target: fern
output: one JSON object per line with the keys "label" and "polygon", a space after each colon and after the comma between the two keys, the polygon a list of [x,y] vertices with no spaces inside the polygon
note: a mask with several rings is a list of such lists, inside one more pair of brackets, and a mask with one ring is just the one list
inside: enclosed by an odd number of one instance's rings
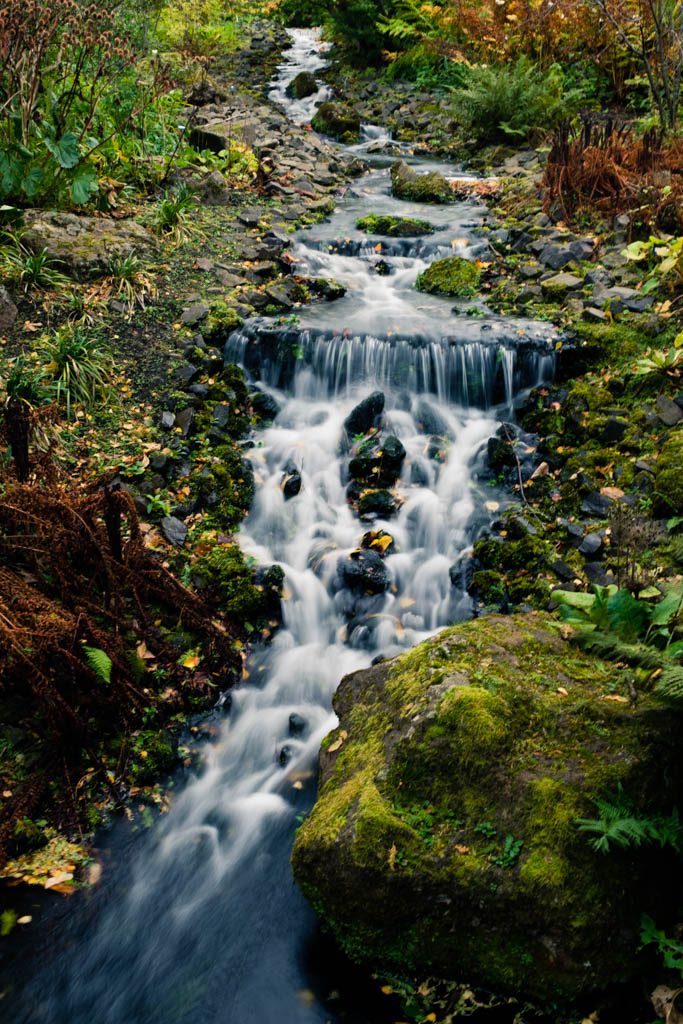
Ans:
{"label": "fern", "polygon": [[616,800],[600,799],[595,801],[599,817],[593,819],[581,818],[575,820],[579,831],[594,834],[589,843],[597,852],[609,853],[613,844],[622,848],[635,847],[650,843],[656,843],[663,847],[668,845],[679,852],[683,849],[683,827],[676,807],[669,816],[647,817],[638,813],[624,796],[623,791],[619,788]]}
{"label": "fern", "polygon": [[683,702],[683,666],[676,664],[671,664],[664,669],[661,675],[657,680],[655,686],[655,693],[664,699],[673,703],[678,703]]}
{"label": "fern", "polygon": [[661,667],[663,660],[662,653],[644,643],[627,643],[614,634],[607,634],[600,631],[582,634],[577,637],[578,642],[584,649],[589,650],[598,657],[610,660],[626,662],[631,665],[653,670]]}
{"label": "fern", "polygon": [[102,682],[107,684],[111,683],[111,676],[113,664],[111,659],[104,650],[86,645],[83,648],[89,666],[97,678]]}

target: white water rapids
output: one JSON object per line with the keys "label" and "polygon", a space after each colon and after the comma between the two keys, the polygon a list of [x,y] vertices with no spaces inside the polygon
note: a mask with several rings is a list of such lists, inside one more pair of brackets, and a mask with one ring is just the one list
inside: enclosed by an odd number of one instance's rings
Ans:
{"label": "white water rapids", "polygon": [[[450,582],[449,568],[490,518],[491,487],[476,482],[485,447],[520,386],[532,386],[551,372],[552,358],[537,353],[522,371],[515,344],[545,337],[544,328],[507,322],[480,309],[476,316],[453,315],[451,301],[421,295],[413,289],[416,276],[434,257],[454,252],[471,257],[484,252],[484,244],[473,232],[483,214],[472,202],[433,208],[397,202],[388,193],[388,173],[380,166],[351,189],[330,221],[298,235],[295,252],[303,270],[339,279],[349,289],[343,300],[306,309],[301,327],[291,328],[297,349],[285,370],[279,349],[287,341],[272,335],[273,357],[266,367],[260,326],[232,338],[228,354],[243,360],[282,406],[272,425],[260,431],[250,453],[257,485],[253,507],[238,538],[243,550],[262,563],[279,563],[285,571],[284,625],[271,643],[251,656],[248,679],[233,692],[230,714],[222,716],[219,739],[206,746],[203,769],[191,777],[151,836],[135,848],[114,899],[81,914],[80,931],[64,955],[36,977],[11,1019],[18,1024],[304,1024],[343,1019],[313,991],[304,950],[315,932],[315,920],[292,883],[289,856],[297,816],[311,805],[318,744],[335,722],[330,702],[342,675],[414,644],[440,627],[469,614],[470,599]],[[385,432],[399,436],[407,453],[397,490],[403,503],[394,519],[362,523],[346,501],[348,455],[340,449],[344,418],[378,383],[386,397]],[[387,529],[396,545],[385,561],[391,584],[387,592],[368,596],[347,589],[337,569],[370,527]],[[327,92],[323,85],[314,102],[286,100],[286,86],[298,71],[322,68],[324,47],[316,32],[297,31],[272,92],[297,121],[306,120]],[[423,242],[386,244],[380,253],[355,227],[356,217],[373,212],[405,213],[437,223],[438,232]],[[302,471],[302,492],[286,502],[280,482],[290,460]],[[446,441],[439,456],[429,455],[434,433]],[[490,375],[467,408],[474,378]],[[385,277],[375,272],[380,256],[392,266]],[[366,150],[383,134],[368,129]]]}

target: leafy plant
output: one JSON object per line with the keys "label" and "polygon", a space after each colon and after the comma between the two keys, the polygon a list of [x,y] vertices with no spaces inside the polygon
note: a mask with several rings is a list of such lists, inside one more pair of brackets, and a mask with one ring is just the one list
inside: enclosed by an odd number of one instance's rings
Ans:
{"label": "leafy plant", "polygon": [[648,914],[643,914],[641,918],[641,948],[654,944],[663,959],[663,964],[667,969],[676,970],[683,976],[683,943],[669,936],[663,930],[658,929],[653,919]]}
{"label": "leafy plant", "polygon": [[502,868],[513,868],[518,859],[524,844],[523,840],[515,838],[512,834],[508,834],[505,839],[503,848],[493,859],[494,863]]}
{"label": "leafy plant", "polygon": [[651,236],[648,240],[632,242],[621,254],[632,262],[650,261],[650,266],[642,290],[646,294],[665,284],[672,292],[678,292],[683,285],[683,237],[663,236]]}
{"label": "leafy plant", "polygon": [[647,817],[637,812],[620,787],[616,799],[595,799],[598,817],[593,819],[581,818],[576,820],[579,831],[591,834],[590,844],[596,852],[609,853],[614,845],[622,848],[635,847],[650,843],[657,843],[661,846],[670,846],[680,853],[683,852],[683,824],[676,809],[668,816]]}
{"label": "leafy plant", "polygon": [[8,280],[12,281],[21,286],[26,293],[33,287],[50,289],[60,287],[67,283],[68,279],[58,268],[56,261],[49,256],[46,247],[35,253],[24,246],[17,236],[13,236],[11,244],[0,248],[0,270]]}
{"label": "leafy plant", "polygon": [[5,381],[5,399],[3,412],[4,432],[16,469],[17,476],[20,482],[28,481],[30,471],[29,446],[36,427],[35,410],[47,401],[49,391],[46,385],[46,375],[44,369],[28,363],[24,356],[19,356],[12,362],[9,373]]}
{"label": "leafy plant", "polygon": [[86,645],[83,645],[83,650],[86,656],[86,660],[89,666],[97,678],[102,682],[110,685],[113,665],[111,658],[104,650]]}
{"label": "leafy plant", "polygon": [[154,230],[161,235],[172,236],[178,241],[192,232],[189,223],[189,216],[190,212],[196,204],[196,199],[192,191],[185,184],[181,184],[175,191],[169,190],[164,193],[153,214],[152,223]]}
{"label": "leafy plant", "polygon": [[57,399],[65,403],[67,416],[70,420],[74,404],[87,409],[108,393],[113,367],[112,355],[100,347],[96,338],[88,335],[80,327],[68,325],[57,330],[46,344],[44,350],[48,363],[46,369],[54,381]]}
{"label": "leafy plant", "polygon": [[481,142],[489,142],[530,139],[545,133],[577,106],[581,98],[577,90],[565,91],[562,69],[555,64],[545,72],[525,57],[520,57],[512,64],[496,66],[478,66],[470,69],[468,85],[454,93],[453,106],[455,114],[467,134]]}
{"label": "leafy plant", "polygon": [[137,304],[144,310],[146,297],[155,295],[154,279],[150,274],[143,271],[140,259],[134,251],[125,256],[112,257],[109,262],[109,274],[113,287],[113,293],[123,301],[130,312]]}

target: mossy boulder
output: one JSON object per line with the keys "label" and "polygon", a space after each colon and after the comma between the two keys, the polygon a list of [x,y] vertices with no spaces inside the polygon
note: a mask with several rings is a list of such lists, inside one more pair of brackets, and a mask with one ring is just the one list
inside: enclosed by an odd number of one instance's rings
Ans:
{"label": "mossy boulder", "polygon": [[201,325],[201,333],[205,340],[213,345],[226,342],[231,333],[239,328],[243,322],[236,310],[223,301],[217,301],[211,304],[209,315]]}
{"label": "mossy boulder", "polygon": [[353,959],[405,975],[433,975],[556,1003],[627,979],[635,969],[641,913],[650,913],[659,923],[670,920],[676,861],[657,847],[598,854],[577,827],[577,818],[597,818],[594,800],[620,787],[641,811],[669,813],[679,797],[682,770],[677,752],[679,721],[645,694],[634,707],[622,696],[619,671],[570,646],[539,614],[485,617],[446,630],[406,654],[345,677],[334,700],[340,726],[322,743],[320,798],[298,833],[292,858],[296,880],[320,917]]}
{"label": "mossy boulder", "polygon": [[655,493],[658,504],[664,514],[674,514],[679,515],[683,513],[683,430],[679,426],[664,444],[657,460],[655,482]]}
{"label": "mossy boulder", "polygon": [[442,175],[435,171],[422,174],[417,173],[403,161],[399,161],[391,167],[391,189],[393,197],[409,201],[439,204],[446,204],[454,201],[454,194],[448,182]]}
{"label": "mossy boulder", "polygon": [[359,141],[361,121],[358,113],[350,107],[345,104],[337,102],[326,102],[321,104],[312,120],[312,125],[317,131],[336,139],[346,144],[352,144]]}
{"label": "mossy boulder", "polygon": [[416,287],[423,292],[461,298],[467,298],[475,295],[479,285],[481,273],[479,268],[474,262],[458,256],[454,256],[435,261],[417,277]]}
{"label": "mossy boulder", "polygon": [[373,234],[396,238],[403,238],[418,237],[431,234],[435,231],[435,227],[427,221],[414,218],[372,214],[358,220],[356,225],[358,229]]}
{"label": "mossy boulder", "polygon": [[287,87],[286,93],[290,98],[303,99],[315,94],[318,90],[318,85],[315,77],[311,72],[303,71],[294,77]]}

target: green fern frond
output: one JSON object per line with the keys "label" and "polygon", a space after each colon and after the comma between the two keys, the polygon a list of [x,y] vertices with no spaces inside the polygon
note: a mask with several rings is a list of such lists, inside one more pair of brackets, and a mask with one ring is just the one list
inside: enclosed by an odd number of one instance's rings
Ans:
{"label": "green fern frond", "polygon": [[101,649],[84,645],[83,649],[90,668],[99,680],[107,684],[111,683],[111,676],[113,664],[109,656]]}
{"label": "green fern frond", "polygon": [[577,640],[581,647],[606,660],[623,661],[631,665],[653,670],[662,666],[663,662],[662,653],[655,648],[642,643],[629,643],[621,639],[615,634],[609,634],[596,630],[595,632],[578,635]]}
{"label": "green fern frond", "polygon": [[654,689],[656,694],[664,699],[673,703],[678,703],[683,702],[683,666],[677,664],[673,664],[666,667],[656,682]]}

